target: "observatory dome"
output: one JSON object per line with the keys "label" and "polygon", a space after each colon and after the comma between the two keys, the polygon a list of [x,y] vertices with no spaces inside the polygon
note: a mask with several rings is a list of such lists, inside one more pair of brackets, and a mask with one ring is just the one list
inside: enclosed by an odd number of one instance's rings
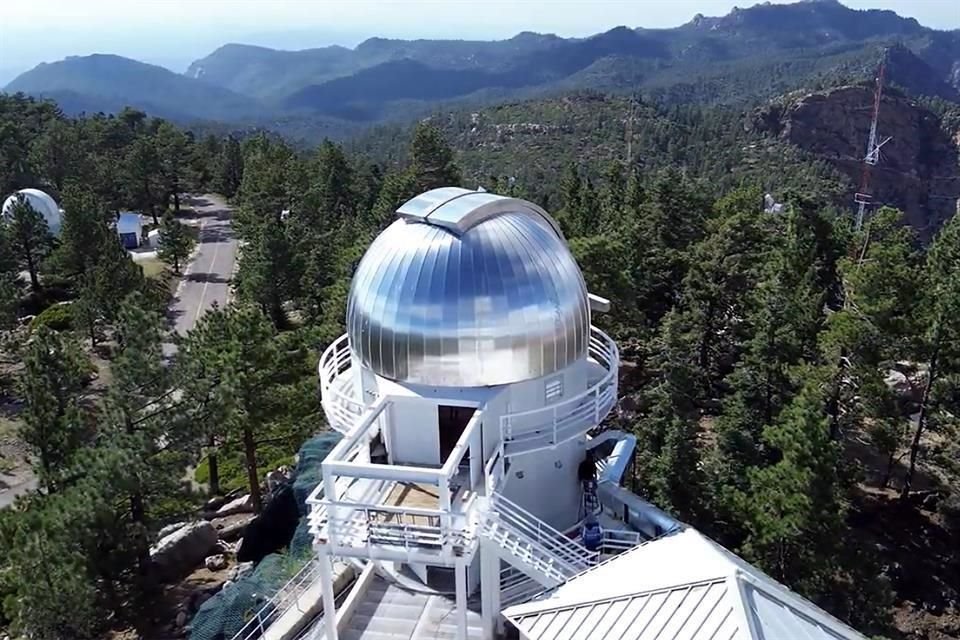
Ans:
{"label": "observatory dome", "polygon": [[583,277],[555,222],[541,208],[522,200],[456,188],[442,188],[425,193],[400,206],[397,219],[374,240],[361,261],[353,278],[347,306],[347,326],[353,355],[376,374],[396,381],[442,386],[474,387],[504,384],[541,377],[564,368],[587,354],[590,325],[589,299]]}
{"label": "observatory dome", "polygon": [[26,188],[18,191],[8,197],[3,203],[2,214],[5,218],[9,218],[12,214],[13,207],[17,200],[18,195],[22,195],[34,210],[41,214],[45,220],[51,233],[58,236],[61,225],[61,217],[60,210],[55,200],[48,194],[38,189]]}

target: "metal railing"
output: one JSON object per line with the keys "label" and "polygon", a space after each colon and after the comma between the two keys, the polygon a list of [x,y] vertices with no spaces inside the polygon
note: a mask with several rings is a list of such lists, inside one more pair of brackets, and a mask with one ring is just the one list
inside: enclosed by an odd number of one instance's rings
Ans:
{"label": "metal railing", "polygon": [[451,514],[438,510],[405,508],[342,502],[327,503],[327,530],[329,541],[337,547],[367,547],[371,545],[399,547],[407,551],[422,550],[446,550],[467,549],[473,544],[473,537],[467,524],[467,515],[456,518],[457,522],[444,524],[451,519]]}
{"label": "metal railing", "polygon": [[484,467],[485,493],[489,496],[499,489],[506,472],[506,462],[504,454],[503,444],[502,441]]}
{"label": "metal railing", "polygon": [[604,528],[598,551],[601,556],[607,556],[619,554],[634,548],[642,543],[645,539],[639,532],[628,530],[614,530]]}
{"label": "metal railing", "polygon": [[301,569],[272,596],[266,602],[244,625],[230,640],[252,640],[262,637],[269,626],[294,606],[298,604],[299,599],[315,581],[318,577],[319,565],[315,557],[311,557]]}
{"label": "metal railing", "polygon": [[544,590],[544,587],[521,571],[508,564],[500,571],[500,604],[502,609],[515,604],[526,601]]}
{"label": "metal railing", "polygon": [[563,402],[535,409],[506,414],[500,417],[501,440],[505,445],[505,454],[509,456],[552,447],[577,437],[599,424],[615,405],[617,396],[619,357],[617,346],[611,338],[595,327],[591,327],[588,352],[590,358],[604,369],[604,375],[587,390]]}
{"label": "metal railing", "polygon": [[348,335],[344,334],[331,343],[321,356],[318,366],[321,390],[321,403],[330,425],[336,431],[346,434],[358,423],[365,409],[362,399],[357,397],[352,380],[342,378],[351,368],[351,356]]}
{"label": "metal railing", "polygon": [[495,526],[498,522],[507,525],[513,534],[528,539],[537,553],[548,558],[561,573],[568,577],[585,570],[596,562],[598,554],[589,550],[498,493],[493,493],[490,497],[490,509],[488,513],[488,524]]}

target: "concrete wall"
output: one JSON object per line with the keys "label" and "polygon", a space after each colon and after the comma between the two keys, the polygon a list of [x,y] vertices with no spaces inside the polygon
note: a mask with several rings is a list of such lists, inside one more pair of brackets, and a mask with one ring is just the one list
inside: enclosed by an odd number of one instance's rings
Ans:
{"label": "concrete wall", "polygon": [[513,457],[506,475],[504,495],[534,515],[561,531],[573,526],[579,519],[581,492],[577,474],[578,466],[585,456],[585,439],[576,439],[551,450],[544,450]]}

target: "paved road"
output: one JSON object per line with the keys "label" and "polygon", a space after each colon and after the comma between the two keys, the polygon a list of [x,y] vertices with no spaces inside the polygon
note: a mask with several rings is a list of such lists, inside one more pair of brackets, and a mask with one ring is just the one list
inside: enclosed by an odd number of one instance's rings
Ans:
{"label": "paved road", "polygon": [[30,492],[36,489],[38,484],[37,479],[27,467],[19,467],[12,475],[0,474],[0,509],[3,509],[13,504],[17,497]]}
{"label": "paved road", "polygon": [[196,223],[200,228],[198,246],[192,261],[184,270],[185,275],[175,294],[169,312],[175,331],[181,335],[193,328],[203,313],[212,307],[215,303],[222,307],[228,302],[230,291],[230,282],[236,258],[237,242],[232,233],[231,220],[232,211],[221,196],[207,195],[185,198],[185,206],[193,208],[196,213]]}

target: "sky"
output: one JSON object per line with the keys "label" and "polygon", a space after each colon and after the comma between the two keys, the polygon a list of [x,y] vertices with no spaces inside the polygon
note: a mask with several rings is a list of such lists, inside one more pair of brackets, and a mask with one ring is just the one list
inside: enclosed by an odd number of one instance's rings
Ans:
{"label": "sky", "polygon": [[[339,44],[351,47],[368,37],[493,39],[507,38],[525,30],[569,36],[586,36],[620,25],[655,28],[678,26],[699,13],[710,16],[727,14],[738,2],[731,0],[454,0],[0,0],[0,85],[41,62],[94,53],[113,53],[183,71],[193,59],[201,58],[228,41],[291,49]],[[960,3],[956,0],[842,0],[849,8],[888,8],[904,16],[915,17],[921,24],[938,29],[960,29]],[[741,7],[755,4],[750,0],[740,0]],[[771,0],[780,4],[790,0]]]}

